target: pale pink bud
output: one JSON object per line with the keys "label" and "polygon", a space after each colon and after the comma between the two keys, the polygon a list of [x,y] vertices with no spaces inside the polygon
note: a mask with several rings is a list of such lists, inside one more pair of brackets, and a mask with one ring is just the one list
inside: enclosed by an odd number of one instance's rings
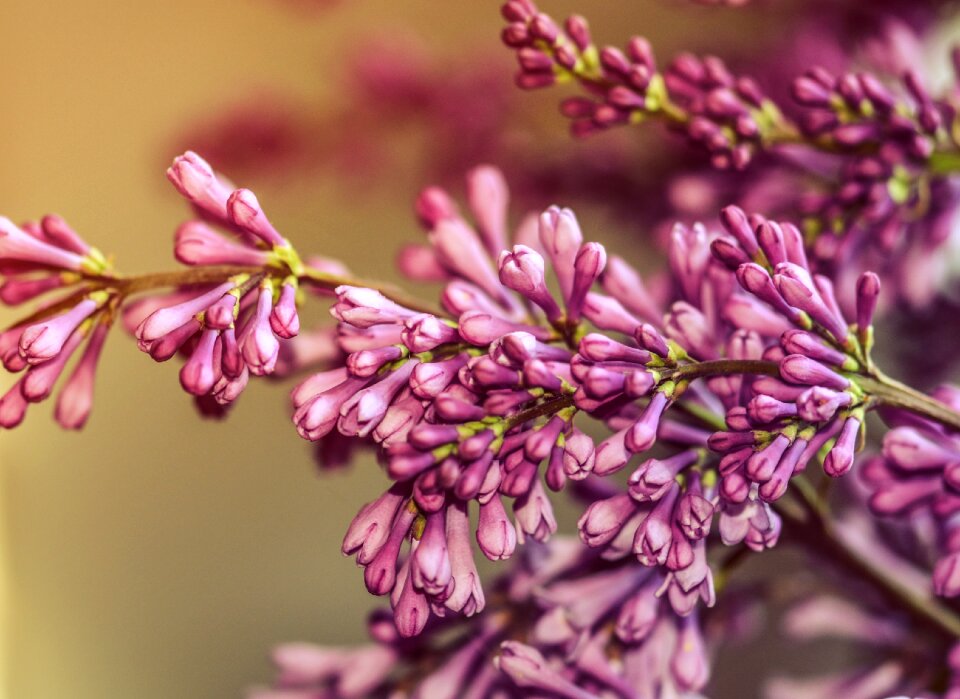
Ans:
{"label": "pale pink bud", "polygon": [[175,234],[174,254],[177,260],[188,265],[238,265],[256,267],[263,267],[266,263],[266,252],[230,241],[216,232],[204,223],[199,221],[187,221],[179,226]]}
{"label": "pale pink bud", "polygon": [[285,239],[280,235],[267,218],[256,196],[252,191],[245,189],[238,189],[230,194],[226,203],[226,207],[230,220],[242,230],[258,238],[271,247],[287,246]]}
{"label": "pale pink bud", "polygon": [[255,315],[251,318],[238,341],[242,356],[251,373],[258,376],[272,373],[275,368],[279,350],[279,342],[270,325],[270,317],[272,309],[272,289],[268,286],[263,286],[260,291]]}
{"label": "pale pink bud", "polygon": [[67,340],[80,324],[90,316],[98,308],[98,304],[94,299],[86,298],[69,311],[45,321],[26,327],[20,337],[19,346],[19,351],[29,364],[38,364],[51,359],[61,352]]}
{"label": "pale pink bud", "polygon": [[296,286],[292,283],[286,282],[282,285],[280,296],[270,315],[269,319],[271,328],[278,337],[285,339],[290,339],[298,335],[300,328],[300,322],[297,310],[296,299]]}
{"label": "pale pink bud", "polygon": [[188,151],[182,155],[176,157],[167,172],[167,177],[183,196],[201,211],[221,221],[228,222],[226,203],[231,191],[218,177],[208,163],[194,152]]}
{"label": "pale pink bud", "polygon": [[481,550],[490,560],[503,560],[509,558],[514,552],[517,541],[517,535],[514,526],[508,518],[500,497],[495,495],[486,503],[481,505],[476,537]]}
{"label": "pale pink bud", "polygon": [[190,358],[182,367],[180,373],[180,382],[185,391],[198,396],[205,395],[210,392],[219,377],[219,367],[214,367],[214,351],[219,333],[216,329],[207,329],[202,332],[199,341]]}
{"label": "pale pink bud", "polygon": [[148,342],[159,339],[187,323],[194,317],[216,302],[225,294],[235,287],[235,282],[227,281],[206,292],[181,303],[160,309],[155,311],[140,323],[136,331],[136,339]]}
{"label": "pale pink bud", "polygon": [[84,264],[84,258],[76,253],[65,250],[37,239],[18,227],[5,217],[0,217],[0,260],[10,260],[20,262],[26,262],[53,268],[76,271],[80,271]]}

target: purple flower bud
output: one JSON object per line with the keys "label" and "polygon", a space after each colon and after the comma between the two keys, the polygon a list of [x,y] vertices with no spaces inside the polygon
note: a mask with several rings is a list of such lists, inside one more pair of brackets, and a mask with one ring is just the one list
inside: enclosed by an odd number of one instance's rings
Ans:
{"label": "purple flower bud", "polygon": [[773,502],[779,499],[785,493],[790,481],[807,446],[807,442],[798,437],[790,446],[782,457],[768,480],[762,483],[757,491],[759,495],[765,502]]}
{"label": "purple flower bud", "polygon": [[402,544],[406,539],[416,516],[415,509],[409,503],[400,507],[391,527],[388,536],[365,568],[364,575],[364,581],[369,593],[376,595],[384,595],[393,590],[397,579],[397,560]]}
{"label": "purple flower bud", "polygon": [[539,463],[549,455],[567,424],[560,416],[554,416],[543,426],[534,432],[532,436],[528,437],[524,444],[524,453],[527,459],[535,463]]}
{"label": "purple flower bud", "polygon": [[623,307],[620,302],[613,298],[592,292],[588,292],[582,310],[584,316],[599,329],[620,332],[631,337],[640,325],[640,321]]}
{"label": "purple flower bud", "polygon": [[455,342],[458,338],[456,329],[433,315],[427,314],[419,314],[405,319],[404,328],[401,335],[403,342],[411,352],[417,353],[430,351],[443,344]]}
{"label": "purple flower bud", "polygon": [[233,327],[239,307],[237,295],[231,293],[223,295],[220,299],[203,311],[203,323],[205,327],[219,330],[223,330]]}
{"label": "purple flower bud", "polygon": [[503,300],[505,295],[494,271],[488,262],[489,258],[476,233],[460,218],[441,220],[429,234],[430,241],[433,245],[441,265],[454,275],[459,276],[473,283],[494,299]]}
{"label": "purple flower bud", "polygon": [[437,362],[422,362],[415,367],[410,380],[410,386],[414,394],[426,400],[435,399],[454,379],[460,370],[467,363],[468,355],[460,354],[449,359]]}
{"label": "purple flower bud", "polygon": [[79,429],[84,426],[92,410],[95,372],[109,328],[106,323],[100,323],[95,328],[81,358],[76,365],[71,375],[60,392],[55,409],[55,419],[64,429]]}
{"label": "purple flower bud", "polygon": [[679,301],[673,304],[665,320],[665,325],[667,333],[670,337],[680,343],[691,356],[701,360],[715,359],[717,355],[715,343],[710,331],[710,325],[704,315],[695,307],[683,301]]}
{"label": "purple flower bud", "polygon": [[629,478],[629,495],[639,502],[646,502],[659,500],[674,482],[679,473],[697,461],[698,457],[696,451],[688,450],[663,460],[649,459],[640,464]]}
{"label": "purple flower bud", "polygon": [[791,262],[777,265],[774,281],[781,294],[788,304],[805,312],[833,335],[835,339],[842,342],[846,339],[848,330],[842,316],[834,312],[815,286],[807,271]]}
{"label": "purple flower bud", "polygon": [[910,427],[896,427],[885,434],[883,441],[883,455],[901,469],[908,472],[939,469],[949,462],[956,460],[957,454],[952,450],[923,436],[916,430]]}
{"label": "purple flower bud", "polygon": [[295,282],[286,282],[282,285],[280,296],[269,317],[270,327],[277,336],[284,339],[290,339],[299,334],[300,324],[296,302],[296,287]]}
{"label": "purple flower bud", "polygon": [[842,476],[850,470],[853,464],[857,437],[860,427],[860,421],[853,417],[848,417],[844,422],[841,432],[834,446],[827,455],[823,464],[825,473],[832,477]]}
{"label": "purple flower bud", "polygon": [[633,549],[641,563],[646,566],[665,565],[673,539],[672,519],[675,506],[680,493],[680,486],[673,481],[661,498],[640,525],[635,535]]}
{"label": "purple flower bud", "polygon": [[20,336],[19,343],[19,351],[28,364],[36,365],[54,358],[60,353],[68,339],[85,319],[91,316],[98,308],[98,302],[87,297],[70,310],[47,320],[26,327]]}
{"label": "purple flower bud", "polygon": [[544,250],[550,259],[559,283],[563,298],[569,298],[572,292],[575,269],[575,261],[583,241],[583,236],[575,215],[571,210],[553,206],[541,214],[539,221],[539,238]]}
{"label": "purple flower bud", "polygon": [[21,393],[28,402],[38,402],[46,399],[51,393],[56,382],[62,373],[69,359],[85,338],[86,334],[83,330],[76,330],[66,341],[60,353],[48,361],[32,366],[23,377],[21,384]]}
{"label": "purple flower bud", "polygon": [[781,345],[787,354],[802,354],[819,361],[841,367],[847,362],[847,357],[839,351],[824,344],[821,340],[811,333],[796,329],[790,329],[781,336]]}
{"label": "purple flower bud", "polygon": [[747,410],[750,420],[756,424],[763,424],[770,423],[785,417],[791,417],[796,415],[799,407],[795,404],[782,402],[770,396],[761,394],[756,396],[748,403]]}
{"label": "purple flower bud", "polygon": [[761,483],[768,481],[772,476],[774,471],[790,444],[790,439],[782,434],[776,437],[771,443],[759,451],[755,452],[746,462],[746,474],[751,480]]}
{"label": "purple flower bud", "polygon": [[509,520],[500,497],[495,496],[485,503],[481,504],[478,525],[476,534],[478,543],[482,552],[491,560],[503,560],[509,558],[514,552],[517,541],[516,531],[513,525]]}
{"label": "purple flower bud", "polygon": [[651,355],[647,351],[627,346],[599,333],[589,333],[581,339],[578,349],[580,354],[587,359],[594,362],[615,361],[621,361],[639,364],[645,364],[651,359]]}
{"label": "purple flower bud", "polygon": [[589,242],[583,245],[575,257],[573,287],[569,297],[565,297],[568,321],[573,322],[578,320],[583,302],[588,292],[604,270],[607,261],[605,248],[598,243]]}
{"label": "purple flower bud", "polygon": [[51,275],[46,277],[26,279],[10,278],[0,284],[0,302],[9,306],[15,306],[34,299],[44,294],[64,286],[66,282],[64,275]]}
{"label": "purple flower bud", "polygon": [[750,262],[740,266],[737,270],[737,278],[741,286],[756,297],[772,306],[777,312],[784,316],[792,322],[798,322],[800,315],[797,311],[789,306],[777,290],[772,279],[765,269],[758,264]]}
{"label": "purple flower bud", "polygon": [[451,563],[446,543],[445,529],[446,529],[444,512],[437,512],[427,516],[424,530],[418,546],[411,556],[410,573],[414,587],[433,597],[442,596],[452,579]]}
{"label": "purple flower bud", "polygon": [[418,314],[389,300],[376,290],[343,285],[336,288],[337,302],[331,309],[331,314],[338,320],[362,328],[368,328],[374,325],[400,323],[405,319]]}
{"label": "purple flower bud", "polygon": [[720,219],[723,226],[739,243],[744,252],[751,258],[755,257],[759,249],[758,243],[752,226],[743,210],[736,206],[728,206],[720,211]]}
{"label": "purple flower bud", "polygon": [[544,542],[557,530],[557,524],[550,501],[546,494],[540,481],[536,479],[528,491],[515,500],[513,508],[516,521],[519,543],[524,543],[525,535],[537,541]]}
{"label": "purple flower bud", "polygon": [[365,437],[378,425],[385,415],[394,397],[406,385],[413,370],[417,363],[415,360],[410,360],[374,384],[355,393],[345,400],[340,408],[340,418],[338,422],[338,428],[342,434]]}
{"label": "purple flower bud", "polygon": [[593,471],[595,462],[594,445],[593,440],[587,435],[575,427],[572,435],[566,438],[564,442],[563,461],[564,473],[573,480],[582,480]]}
{"label": "purple flower bud", "polygon": [[440,221],[459,218],[459,212],[455,203],[444,190],[438,187],[428,187],[419,194],[415,202],[415,213],[422,224],[429,230],[434,229]]}
{"label": "purple flower bud", "polygon": [[736,271],[741,265],[749,263],[750,259],[736,243],[726,238],[716,238],[711,242],[710,247],[713,256],[725,266],[732,271]]}
{"label": "purple flower bud", "polygon": [[294,413],[293,420],[301,437],[312,441],[316,441],[330,432],[336,424],[338,419],[341,405],[359,390],[367,384],[368,380],[359,378],[349,378],[341,383],[327,389],[304,401]]}
{"label": "purple flower bud", "polygon": [[208,329],[202,332],[199,341],[190,358],[182,367],[180,373],[180,382],[185,391],[197,396],[205,395],[210,392],[216,382],[220,377],[220,367],[214,365],[214,352],[220,331]]}
{"label": "purple flower bud", "polygon": [[400,636],[404,638],[410,638],[419,634],[425,626],[430,614],[429,606],[426,596],[417,590],[414,586],[412,576],[408,573],[399,595],[392,602],[394,610],[394,621]]}
{"label": "purple flower bud", "polygon": [[386,542],[391,532],[391,525],[405,497],[395,485],[374,501],[363,506],[354,518],[345,535],[341,549],[344,555],[356,555],[358,564],[362,566],[368,565]]}
{"label": "purple flower bud", "polygon": [[546,286],[544,260],[535,250],[523,245],[515,245],[512,251],[505,250],[501,252],[498,261],[500,281],[506,286],[521,294],[542,308],[551,321],[557,321],[561,315],[559,307]]}
{"label": "purple flower bud", "polygon": [[444,603],[447,608],[469,617],[483,610],[485,606],[485,599],[477,569],[474,562],[472,548],[470,542],[470,524],[465,503],[455,503],[446,508],[446,543],[449,554],[452,578],[455,582],[453,592]]}
{"label": "purple flower bud", "polygon": [[578,521],[578,529],[581,540],[590,547],[600,547],[612,541],[637,510],[637,504],[627,493],[622,493],[609,498],[593,501]]}
{"label": "purple flower bud", "polygon": [[818,385],[840,391],[850,386],[850,381],[844,377],[829,369],[820,363],[803,355],[791,354],[784,358],[780,363],[780,373],[783,379],[794,384],[809,385],[813,386]]}
{"label": "purple flower bud", "polygon": [[187,221],[179,226],[175,235],[174,253],[177,260],[188,265],[235,265],[261,267],[265,265],[267,259],[266,252],[228,240],[200,221]]}
{"label": "purple flower bud", "polygon": [[487,250],[491,256],[495,256],[506,247],[506,238],[505,225],[509,193],[503,174],[495,167],[487,165],[480,165],[467,173],[467,196],[471,210],[474,215]]}
{"label": "purple flower bud", "polygon": [[626,432],[624,442],[627,449],[633,453],[639,453],[651,448],[656,440],[657,432],[662,414],[669,404],[669,400],[663,392],[655,392],[640,417]]}
{"label": "purple flower bud", "polygon": [[202,312],[216,302],[225,294],[235,287],[235,282],[228,281],[206,292],[181,303],[156,310],[140,323],[136,330],[136,339],[149,342],[160,338],[188,323],[194,316]]}
{"label": "purple flower bud", "polygon": [[198,209],[219,221],[228,222],[226,204],[231,192],[229,188],[220,180],[206,161],[194,152],[188,151],[181,156],[177,156],[166,173],[167,177],[180,193]]}
{"label": "purple flower bud", "polygon": [[449,273],[441,266],[431,245],[416,243],[409,243],[402,246],[396,257],[396,267],[404,277],[417,281],[430,282],[446,282],[449,278]]}
{"label": "purple flower bud", "polygon": [[676,513],[676,521],[685,537],[691,540],[699,540],[705,538],[709,533],[714,511],[714,505],[700,493],[693,492],[688,489],[681,497],[678,503]]}
{"label": "purple flower bud", "polygon": [[280,247],[289,245],[268,220],[254,193],[246,189],[236,189],[229,197],[226,204],[226,209],[231,221],[239,228],[264,242],[271,247]]}
{"label": "purple flower bud", "polygon": [[864,272],[857,281],[856,315],[858,329],[862,334],[871,326],[880,291],[880,279],[874,272]]}
{"label": "purple flower bud", "polygon": [[91,247],[82,239],[78,233],[71,228],[63,218],[57,215],[45,215],[41,221],[41,228],[47,241],[64,250],[86,257],[91,251]]}
{"label": "purple flower bud", "polygon": [[544,336],[543,329],[524,325],[505,320],[500,317],[481,310],[468,310],[459,317],[459,334],[468,342],[477,346],[486,346],[508,333],[519,331],[527,332],[539,336]]}
{"label": "purple flower bud", "polygon": [[255,312],[237,340],[243,359],[252,374],[259,376],[273,373],[279,353],[279,342],[271,327],[270,318],[273,309],[272,288],[268,283],[261,287]]}
{"label": "purple flower bud", "polygon": [[912,510],[922,504],[927,503],[942,492],[943,485],[941,478],[918,478],[909,480],[894,480],[886,483],[873,493],[869,500],[869,507],[874,514],[881,516],[900,516]]}
{"label": "purple flower bud", "polygon": [[628,427],[608,437],[595,448],[594,474],[604,477],[616,472],[623,468],[632,456],[631,452],[626,449],[625,442],[626,433],[632,428]]}
{"label": "purple flower bud", "polygon": [[797,399],[796,410],[800,417],[809,422],[826,422],[832,419],[838,410],[851,404],[853,400],[852,396],[845,392],[838,392],[819,386],[814,386],[804,391]]}
{"label": "purple flower bud", "polygon": [[346,360],[346,365],[351,375],[366,378],[374,376],[384,365],[398,359],[404,355],[403,349],[394,345],[351,353]]}

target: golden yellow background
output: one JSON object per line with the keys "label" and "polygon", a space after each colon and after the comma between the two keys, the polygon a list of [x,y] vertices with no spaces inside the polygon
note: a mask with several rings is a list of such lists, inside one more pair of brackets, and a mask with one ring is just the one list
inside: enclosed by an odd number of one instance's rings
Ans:
{"label": "golden yellow background", "polygon": [[[338,554],[342,533],[357,508],[380,492],[385,481],[370,457],[362,458],[352,473],[316,477],[309,446],[297,438],[287,417],[286,385],[254,381],[226,422],[200,421],[178,384],[175,363],[156,365],[116,331],[108,342],[97,385],[96,409],[86,431],[76,435],[55,428],[49,403],[32,408],[23,427],[0,435],[3,590],[3,656],[6,693],[11,699],[237,697],[247,686],[270,679],[267,651],[276,642],[293,639],[340,643],[363,639],[363,612],[377,603],[366,595],[354,563]],[[172,267],[171,236],[187,209],[162,175],[175,137],[185,126],[264,86],[325,108],[335,103],[339,61],[353,41],[371,31],[415,33],[441,57],[480,46],[496,51],[501,24],[496,1],[346,0],[324,13],[304,13],[278,0],[169,0],[155,4],[133,0],[2,0],[0,7],[0,212],[17,221],[56,211],[100,248],[116,254],[119,268],[130,273]],[[283,180],[243,181],[258,192],[275,224],[301,248],[340,257],[369,276],[390,276],[392,251],[401,240],[418,236],[409,203],[424,181],[414,165],[391,176],[392,185],[356,207],[330,171]],[[664,57],[690,36],[708,34],[715,46],[749,20],[668,0],[624,3],[543,2],[558,17],[575,8],[590,14],[597,37],[621,44],[630,28],[660,39]],[[554,139],[565,132],[552,95],[529,95],[530,108],[544,111],[544,130]],[[511,81],[512,63],[503,50],[504,81]]]}

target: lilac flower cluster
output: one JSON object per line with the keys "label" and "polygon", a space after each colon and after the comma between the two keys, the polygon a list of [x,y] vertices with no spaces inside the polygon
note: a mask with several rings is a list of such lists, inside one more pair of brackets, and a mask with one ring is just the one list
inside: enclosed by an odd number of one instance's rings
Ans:
{"label": "lilac flower cluster", "polygon": [[[372,643],[354,650],[288,643],[277,648],[273,658],[279,670],[275,688],[254,691],[254,699],[303,699],[319,695],[337,699],[389,696],[395,686],[405,686],[412,696],[436,698],[553,696],[578,699],[600,696],[686,696],[701,690],[709,677],[709,645],[694,617],[679,618],[652,594],[659,582],[656,572],[627,563],[608,563],[573,540],[558,538],[546,544],[530,545],[508,576],[497,584],[501,600],[487,614],[464,621],[451,618],[433,620],[422,637],[412,640],[399,637],[390,621],[375,613],[369,622]],[[514,638],[519,628],[529,628],[523,641]],[[610,653],[615,648],[619,657],[611,662]]]}
{"label": "lilac flower cluster", "polygon": [[[574,135],[588,135],[611,127],[659,120],[705,152],[713,168],[744,170],[760,152],[771,155],[758,165],[769,185],[759,187],[756,179],[744,178],[742,199],[802,221],[803,234],[819,268],[842,271],[873,269],[897,282],[895,292],[918,304],[928,300],[945,273],[935,251],[947,244],[957,205],[957,186],[951,175],[956,169],[960,150],[951,127],[956,118],[955,89],[933,96],[918,73],[923,66],[910,64],[904,75],[889,81],[883,71],[902,68],[890,55],[896,47],[881,44],[869,55],[878,72],[834,72],[817,66],[791,78],[793,102],[783,103],[768,96],[758,80],[733,74],[720,58],[683,53],[659,70],[648,40],[633,36],[625,50],[593,43],[584,17],[572,16],[561,26],[528,0],[516,0],[502,6],[508,24],[502,34],[505,44],[515,51],[521,68],[516,81],[523,88],[538,88],[558,83],[575,81],[585,94],[564,99],[560,111],[571,120]],[[772,201],[764,201],[763,191],[776,191]],[[738,181],[727,176],[724,186]],[[756,69],[769,72],[761,63]]]}
{"label": "lilac flower cluster", "polygon": [[[212,396],[219,405],[230,404],[243,391],[251,374],[257,376],[274,373],[280,352],[280,342],[298,336],[300,325],[297,309],[298,280],[305,268],[290,243],[279,234],[267,218],[251,190],[230,188],[197,154],[190,152],[177,158],[167,172],[168,179],[191,204],[199,218],[184,223],[176,230],[174,252],[179,261],[190,266],[233,266],[242,269],[220,283],[179,289],[167,296],[147,298],[127,308],[126,323],[134,329],[139,348],[157,361],[166,361],[181,351],[187,358],[179,374],[184,391],[196,396]],[[233,235],[228,239],[208,225],[213,224]]]}
{"label": "lilac flower cluster", "polygon": [[[0,270],[3,280],[0,290],[0,301],[7,306],[17,306],[34,300],[45,299],[39,310],[0,333],[0,360],[7,371],[23,375],[0,399],[0,426],[11,429],[21,423],[30,404],[42,401],[50,396],[72,356],[86,343],[80,358],[59,393],[55,411],[56,421],[66,429],[79,429],[87,422],[92,406],[93,379],[106,335],[114,318],[116,300],[111,293],[86,282],[111,277],[111,268],[103,254],[89,245],[59,216],[48,215],[40,223],[28,222],[19,227],[6,218],[0,218]],[[50,294],[59,294],[53,301],[45,301]]]}
{"label": "lilac flower cluster", "polygon": [[[370,620],[371,645],[355,649],[286,645],[276,651],[279,678],[259,699],[382,696],[454,697],[529,696],[648,698],[696,696],[707,688],[716,641],[738,626],[717,614],[739,561],[783,542],[802,546],[851,598],[841,601],[816,588],[785,617],[788,636],[810,640],[828,633],[872,645],[877,662],[826,678],[768,681],[769,696],[958,696],[960,619],[949,598],[960,596],[960,390],[946,385],[926,394],[890,378],[877,365],[873,346],[894,341],[873,325],[882,316],[881,283],[899,299],[940,292],[934,252],[947,241],[958,195],[949,175],[960,168],[955,94],[932,96],[914,70],[892,84],[867,71],[810,69],[792,82],[795,107],[780,106],[755,80],[734,74],[720,58],[683,53],[661,70],[647,41],[634,36],[624,50],[596,45],[582,16],[559,25],[528,0],[505,3],[503,41],[516,51],[523,89],[574,81],[587,93],[562,103],[577,135],[658,118],[709,156],[709,202],[739,191],[769,217],[731,203],[705,223],[676,223],[665,234],[665,272],[656,283],[585,235],[574,212],[554,205],[508,226],[510,193],[499,169],[479,165],[466,174],[466,212],[439,186],[423,190],[414,207],[427,239],[401,249],[397,266],[412,280],[441,284],[439,306],[355,279],[337,261],[302,257],[269,221],[252,191],[235,188],[192,151],[176,159],[166,175],[195,212],[173,237],[177,271],[133,277],[121,274],[56,216],[18,227],[0,218],[0,300],[10,306],[37,299],[39,308],[0,334],[0,359],[10,372],[24,372],[0,401],[0,426],[17,426],[29,403],[46,399],[80,345],[87,344],[58,398],[56,417],[64,427],[81,428],[90,413],[95,366],[111,323],[118,317],[156,362],[181,355],[180,385],[208,411],[231,404],[253,376],[313,371],[292,390],[293,422],[300,437],[318,443],[326,466],[341,462],[355,443],[374,447],[389,483],[349,524],[341,549],[361,567],[367,590],[389,598],[391,609]],[[329,303],[337,327],[299,328],[306,288]],[[580,506],[576,539],[557,537],[556,494],[562,491]],[[517,558],[492,585],[481,580],[476,551],[492,561]],[[867,415],[874,410],[883,424],[882,441],[868,442]],[[793,189],[786,163],[817,183]],[[835,500],[853,504],[860,515],[833,516]],[[840,495],[828,496],[832,483],[851,472]],[[694,174],[679,193],[697,200]]]}

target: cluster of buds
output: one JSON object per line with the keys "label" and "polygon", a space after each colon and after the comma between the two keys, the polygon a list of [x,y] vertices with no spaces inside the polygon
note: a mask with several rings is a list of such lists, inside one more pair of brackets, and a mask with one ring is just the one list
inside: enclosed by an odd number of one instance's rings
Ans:
{"label": "cluster of buds", "polygon": [[[894,427],[884,435],[882,453],[866,461],[860,470],[861,479],[870,493],[868,504],[871,511],[879,517],[912,518],[926,518],[936,523],[937,539],[934,547],[938,559],[933,570],[933,589],[939,596],[952,597],[960,596],[960,442],[955,432],[929,420],[925,420],[899,409],[885,409],[883,419]],[[931,398],[954,410],[960,409],[960,388],[944,384],[933,391]]]}
{"label": "cluster of buds", "polygon": [[632,37],[624,51],[610,46],[599,48],[592,42],[586,21],[576,14],[567,19],[562,31],[554,20],[542,12],[530,0],[513,0],[503,5],[503,14],[510,23],[502,34],[504,42],[516,51],[520,67],[516,82],[523,88],[540,88],[562,81],[578,81],[591,96],[569,98],[562,103],[561,112],[572,120],[573,134],[583,136],[618,125],[638,123],[652,117],[661,118],[707,152],[713,165],[720,169],[744,169],[754,152],[787,128],[783,116],[751,78],[734,76],[719,58],[712,56],[700,59],[690,54],[682,54],[660,73],[649,42],[641,37]]}
{"label": "cluster of buds", "polygon": [[836,439],[823,461],[824,472],[833,477],[844,475],[852,468],[870,389],[866,382],[875,370],[869,355],[873,340],[872,321],[879,294],[880,281],[874,273],[863,273],[857,285],[855,325],[849,324],[840,308],[829,278],[810,272],[799,231],[791,225],[748,216],[735,206],[726,208],[721,218],[730,237],[719,237],[712,246],[715,255],[734,271],[741,288],[776,312],[776,323],[766,334],[780,337],[777,344],[757,349],[761,357],[775,365],[777,374],[754,379],[741,388],[741,400],[726,411],[727,432],[719,432],[710,437],[710,446],[723,455],[719,469],[723,479],[720,488],[727,497],[736,500],[755,486],[762,499],[772,503],[783,495],[792,476],[803,470],[827,443]]}
{"label": "cluster of buds", "polygon": [[[212,396],[221,406],[231,403],[243,391],[250,377],[274,373],[282,341],[298,336],[300,325],[297,309],[298,279],[304,274],[304,265],[290,243],[277,232],[264,213],[255,195],[247,189],[233,189],[201,158],[190,151],[176,159],[167,172],[168,179],[191,204],[199,218],[183,223],[175,233],[175,257],[184,264],[197,267],[212,267],[221,277],[210,283],[186,285],[163,297],[148,297],[127,308],[126,324],[134,328],[139,348],[157,361],[166,361],[181,351],[187,358],[180,372],[180,383],[187,392],[196,396]],[[233,235],[230,239],[212,228],[210,223]]]}
{"label": "cluster of buds", "polygon": [[[278,672],[274,688],[254,691],[254,699],[303,698],[320,695],[338,699],[388,696],[398,682],[409,688],[412,696],[442,699],[544,695],[580,699],[602,696],[672,696],[701,691],[709,677],[708,644],[695,617],[678,618],[652,594],[658,582],[651,571],[628,564],[610,565],[583,549],[576,541],[560,538],[543,545],[531,546],[498,585],[503,599],[485,615],[466,620],[450,617],[435,620],[421,637],[412,640],[399,637],[390,621],[375,613],[368,625],[373,642],[354,650],[297,643],[282,645],[273,653]],[[532,624],[523,641],[515,639],[515,628]]]}
{"label": "cluster of buds", "polygon": [[11,307],[37,300],[41,303],[38,310],[0,334],[0,360],[7,371],[23,374],[0,399],[0,427],[11,428],[20,424],[30,403],[42,401],[50,396],[73,355],[87,343],[58,396],[55,412],[57,422],[67,429],[79,429],[86,423],[92,408],[94,373],[117,306],[117,297],[109,285],[113,276],[110,264],[98,250],[90,246],[59,216],[47,215],[40,223],[28,222],[19,227],[6,218],[0,218],[0,302]]}

